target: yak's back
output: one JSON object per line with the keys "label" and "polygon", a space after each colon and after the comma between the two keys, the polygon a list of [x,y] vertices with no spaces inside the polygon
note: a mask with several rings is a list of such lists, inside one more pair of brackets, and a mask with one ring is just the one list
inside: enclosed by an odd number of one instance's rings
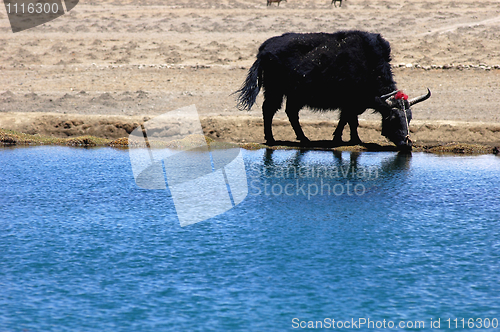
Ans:
{"label": "yak's back", "polygon": [[262,59],[274,61],[286,66],[291,66],[295,67],[304,62],[311,61],[313,65],[316,64],[321,66],[321,62],[326,63],[333,61],[337,58],[339,54],[347,54],[372,60],[379,62],[390,62],[390,53],[391,51],[389,43],[378,34],[354,30],[352,31],[342,31],[334,33],[308,33],[304,34],[294,33],[287,33],[277,37],[273,37],[264,42],[259,49],[258,57]]}
{"label": "yak's back", "polygon": [[[269,39],[260,46],[258,56],[264,76],[263,83],[266,89],[279,87],[285,94],[301,94],[322,99],[328,91],[337,90],[336,96],[329,93],[330,98],[342,99],[346,92],[358,88],[373,94],[384,92],[395,88],[390,62],[390,44],[378,34],[354,30],[355,31],[342,31],[330,34],[326,33],[311,33],[305,34],[289,33]],[[308,101],[309,105],[314,107],[312,101]]]}

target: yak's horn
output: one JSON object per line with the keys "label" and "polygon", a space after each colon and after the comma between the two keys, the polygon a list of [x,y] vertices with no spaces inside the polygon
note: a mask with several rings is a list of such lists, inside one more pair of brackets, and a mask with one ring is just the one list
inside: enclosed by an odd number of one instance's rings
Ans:
{"label": "yak's horn", "polygon": [[395,96],[393,95],[397,94],[398,90],[396,90],[388,94],[384,95],[383,94],[380,98],[381,100],[385,100],[389,98],[390,97]]}
{"label": "yak's horn", "polygon": [[424,101],[430,98],[431,94],[431,92],[429,88],[427,88],[428,91],[426,95],[424,95],[414,98],[410,100],[409,101],[409,105],[411,106],[423,101]]}

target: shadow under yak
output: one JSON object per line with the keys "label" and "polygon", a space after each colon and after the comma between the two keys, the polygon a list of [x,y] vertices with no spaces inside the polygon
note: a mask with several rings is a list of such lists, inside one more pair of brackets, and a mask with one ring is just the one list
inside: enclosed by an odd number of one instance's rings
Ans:
{"label": "shadow under yak", "polygon": [[264,144],[270,146],[284,146],[304,148],[321,149],[329,149],[336,148],[344,146],[356,146],[356,145],[364,147],[368,151],[392,151],[397,152],[399,151],[398,147],[389,145],[382,145],[375,143],[362,143],[353,145],[348,142],[337,143],[331,140],[320,140],[316,141],[310,141],[306,142],[294,141],[274,141],[273,144]]}

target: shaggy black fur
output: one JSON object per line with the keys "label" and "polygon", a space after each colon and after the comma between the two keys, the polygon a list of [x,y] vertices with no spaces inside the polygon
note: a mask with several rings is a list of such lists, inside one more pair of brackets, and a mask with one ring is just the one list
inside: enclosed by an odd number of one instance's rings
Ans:
{"label": "shaggy black fur", "polygon": [[[361,143],[357,131],[359,114],[370,108],[381,114],[383,118],[383,134],[398,146],[410,144],[405,141],[408,131],[402,103],[389,103],[379,97],[397,90],[389,62],[391,49],[389,43],[378,34],[359,31],[342,31],[333,34],[321,33],[302,34],[290,33],[268,39],[260,46],[257,59],[250,69],[242,88],[238,92],[238,108],[248,110],[252,107],[261,88],[264,90],[263,114],[265,139],[269,145],[274,142],[271,125],[273,116],[281,106],[286,95],[286,112],[299,141],[308,141],[300,126],[298,114],[301,108],[306,106],[318,111],[325,111],[337,109],[341,111],[339,124],[334,133],[334,141],[341,142],[342,132],[348,122],[351,129],[351,144]],[[406,115],[411,121],[411,112],[407,106]]]}

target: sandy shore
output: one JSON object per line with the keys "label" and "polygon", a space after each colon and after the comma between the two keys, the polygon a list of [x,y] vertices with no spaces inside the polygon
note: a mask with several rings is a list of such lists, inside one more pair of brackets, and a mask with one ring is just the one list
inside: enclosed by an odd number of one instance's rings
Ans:
{"label": "sandy shore", "polygon": [[[0,12],[0,128],[60,137],[87,135],[110,138],[124,137],[144,120],[187,105],[196,104],[205,133],[214,139],[238,142],[262,142],[261,96],[251,112],[238,112],[232,92],[238,89],[255,57],[258,46],[269,37],[290,31],[301,32],[332,32],[342,29],[361,29],[380,33],[390,42],[393,49],[393,66],[398,87],[411,96],[424,93],[427,86],[433,91],[432,99],[414,107],[414,120],[411,125],[412,138],[419,143],[475,143],[500,146],[500,65],[500,5],[493,1],[345,1],[341,8],[331,7],[328,1],[291,1],[267,8],[263,0],[195,2],[175,0],[170,1],[82,1],[68,14],[37,28],[14,34],[10,30],[5,12]],[[301,117],[305,133],[313,140],[330,139],[338,118],[338,112],[317,114],[303,109]],[[380,134],[380,116],[367,112],[361,116],[360,136],[365,141],[386,142]],[[279,112],[274,123],[275,137],[280,140],[291,140],[295,137],[283,111]]]}

